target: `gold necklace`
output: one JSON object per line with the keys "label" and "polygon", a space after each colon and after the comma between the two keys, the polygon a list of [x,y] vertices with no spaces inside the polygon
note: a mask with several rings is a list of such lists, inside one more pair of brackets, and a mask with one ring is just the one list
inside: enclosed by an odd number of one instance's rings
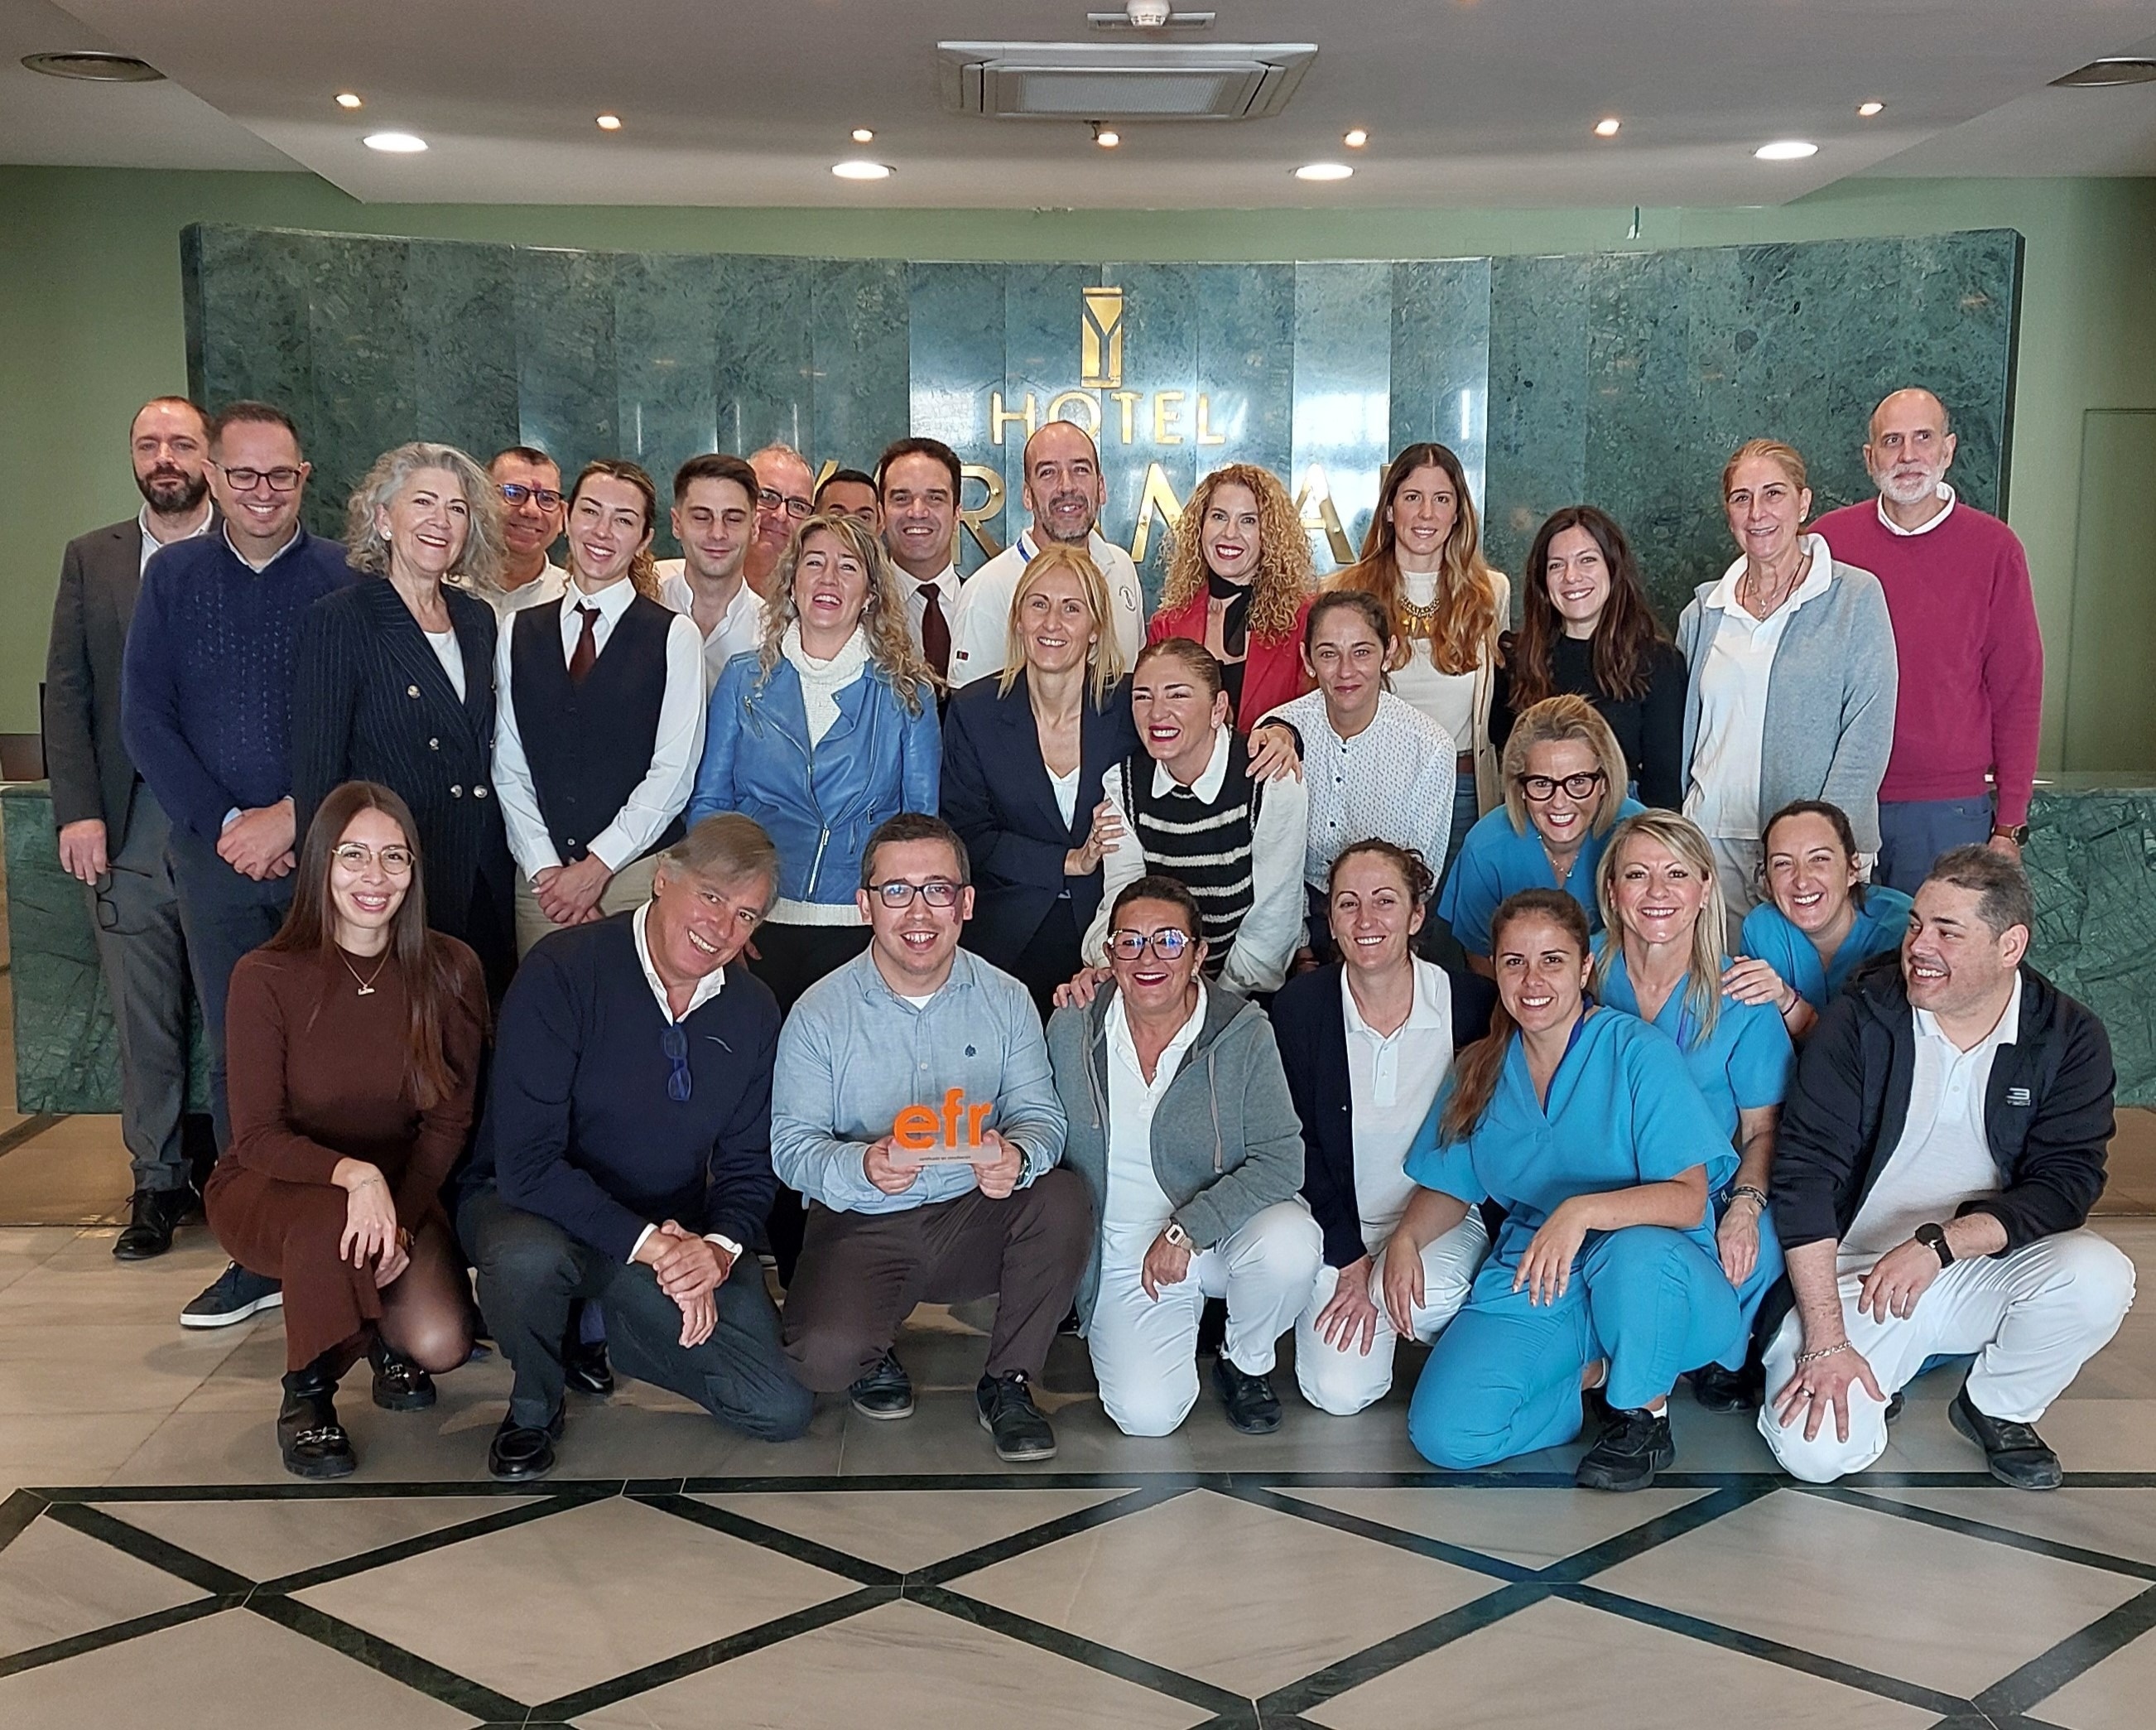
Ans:
{"label": "gold necklace", "polygon": [[391,957],[391,952],[386,951],[372,974],[362,978],[347,956],[340,947],[338,950],[339,957],[358,985],[357,995],[361,997],[377,993],[373,981],[380,977]]}

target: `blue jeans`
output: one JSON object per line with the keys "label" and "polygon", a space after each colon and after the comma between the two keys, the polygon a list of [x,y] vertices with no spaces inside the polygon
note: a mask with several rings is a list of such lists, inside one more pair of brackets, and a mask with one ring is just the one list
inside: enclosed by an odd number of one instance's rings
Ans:
{"label": "blue jeans", "polygon": [[1878,806],[1881,845],[1872,880],[1912,896],[1924,880],[1937,857],[1953,848],[1988,841],[1994,820],[1994,801],[1989,794],[1961,799],[1882,803]]}

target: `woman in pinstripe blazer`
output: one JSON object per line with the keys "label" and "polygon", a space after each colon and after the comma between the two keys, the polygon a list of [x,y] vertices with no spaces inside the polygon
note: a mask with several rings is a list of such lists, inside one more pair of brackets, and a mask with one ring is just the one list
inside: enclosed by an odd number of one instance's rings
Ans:
{"label": "woman in pinstripe blazer", "polygon": [[300,631],[293,682],[292,752],[296,832],[303,834],[316,807],[341,783],[362,778],[389,786],[409,803],[415,818],[429,924],[471,946],[485,967],[490,998],[498,1002],[515,964],[513,869],[490,774],[495,725],[495,614],[486,603],[443,579],[459,577],[483,587],[502,548],[495,490],[471,457],[449,445],[414,442],[383,454],[351,497],[346,536],[353,566],[380,578],[348,587],[311,608]]}

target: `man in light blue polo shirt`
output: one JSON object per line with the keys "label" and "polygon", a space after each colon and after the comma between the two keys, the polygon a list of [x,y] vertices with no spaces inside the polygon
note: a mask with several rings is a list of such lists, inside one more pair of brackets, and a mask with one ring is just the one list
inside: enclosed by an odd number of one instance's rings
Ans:
{"label": "man in light blue polo shirt", "polygon": [[772,1157],[777,1173],[808,1203],[803,1250],[786,1300],[783,1338],[800,1380],[819,1393],[849,1389],[855,1409],[873,1419],[903,1419],[913,1410],[911,1386],[891,1348],[896,1329],[917,1302],[998,1299],[976,1409],[1004,1461],[1042,1460],[1055,1454],[1055,1435],[1030,1393],[1091,1252],[1093,1210],[1082,1180],[1060,1165],[1066,1127],[1037,1013],[1024,985],[957,946],[973,900],[964,844],[939,818],[903,813],[880,826],[864,850],[859,906],[872,932],[870,950],[811,987],[798,1001],[780,1035],[773,1087]]}

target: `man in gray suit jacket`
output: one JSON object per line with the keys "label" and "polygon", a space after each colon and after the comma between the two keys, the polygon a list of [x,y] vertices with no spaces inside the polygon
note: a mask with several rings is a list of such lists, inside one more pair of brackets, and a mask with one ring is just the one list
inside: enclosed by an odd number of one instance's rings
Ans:
{"label": "man in gray suit jacket", "polygon": [[188,1076],[188,994],[186,952],[166,852],[168,820],[131,762],[121,741],[121,671],[124,643],[144,570],[162,546],[208,532],[216,515],[208,495],[208,429],[202,411],[183,398],[158,398],[138,412],[131,430],[133,475],[146,503],[138,515],[76,538],[64,551],[49,644],[44,701],[44,747],[62,865],[85,885],[117,1032],[122,1083],[121,1129],[135,1173],[130,1223],[116,1240],[114,1255],[126,1261],[164,1253],[191,1195],[181,1128]]}

